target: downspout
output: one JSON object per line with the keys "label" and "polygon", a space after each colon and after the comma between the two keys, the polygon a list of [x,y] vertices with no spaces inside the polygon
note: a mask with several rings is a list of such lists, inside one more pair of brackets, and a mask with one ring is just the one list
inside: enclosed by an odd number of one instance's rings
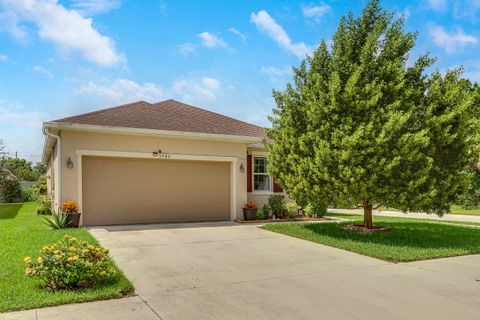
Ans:
{"label": "downspout", "polygon": [[56,142],[57,148],[56,147],[57,163],[57,172],[55,176],[55,185],[57,190],[55,190],[56,193],[58,197],[57,198],[59,203],[53,205],[57,208],[60,202],[61,204],[61,183],[62,173],[61,144],[61,140],[60,136],[50,132],[48,128],[44,127],[43,132],[47,135],[56,139],[57,143]]}

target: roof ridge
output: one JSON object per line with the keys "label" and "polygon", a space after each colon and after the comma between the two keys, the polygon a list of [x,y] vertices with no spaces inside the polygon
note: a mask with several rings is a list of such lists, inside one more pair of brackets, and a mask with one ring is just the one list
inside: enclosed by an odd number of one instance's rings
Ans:
{"label": "roof ridge", "polygon": [[[152,105],[152,104],[143,100],[139,100],[137,101],[128,103],[111,107],[106,108],[81,114],[79,114],[63,118],[57,119],[51,122],[62,121],[63,121],[81,116],[84,116],[98,114],[109,111],[122,108],[129,107],[136,104],[143,103],[150,105]],[[164,102],[169,100],[164,100],[166,101],[161,101]]]}

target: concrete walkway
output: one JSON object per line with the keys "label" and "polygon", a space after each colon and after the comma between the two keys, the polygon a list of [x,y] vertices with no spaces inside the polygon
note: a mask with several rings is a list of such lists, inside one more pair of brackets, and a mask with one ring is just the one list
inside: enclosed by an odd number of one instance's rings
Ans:
{"label": "concrete walkway", "polygon": [[468,256],[400,264],[394,264],[303,240],[265,231],[254,226],[229,223],[207,224],[153,225],[146,226],[93,228],[91,232],[104,245],[110,248],[114,259],[135,285],[137,296],[122,299],[69,305],[0,315],[0,319],[70,320],[146,319],[180,320],[185,319],[260,319],[316,319],[478,319],[480,315],[480,255]]}
{"label": "concrete walkway", "polygon": [[[445,214],[442,218],[435,214],[417,213],[405,213],[397,211],[391,211],[387,210],[383,211],[374,210],[374,215],[382,216],[395,217],[409,218],[420,219],[427,219],[443,221],[450,221],[471,222],[475,222],[480,223],[480,216],[468,215]],[[363,215],[363,209],[328,209],[328,212],[337,213],[341,213],[356,214]]]}

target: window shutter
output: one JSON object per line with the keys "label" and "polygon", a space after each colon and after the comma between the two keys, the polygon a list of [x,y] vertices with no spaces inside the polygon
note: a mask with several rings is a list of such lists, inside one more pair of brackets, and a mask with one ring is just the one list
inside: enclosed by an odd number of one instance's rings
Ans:
{"label": "window shutter", "polygon": [[247,155],[247,192],[252,192],[252,155]]}
{"label": "window shutter", "polygon": [[273,185],[273,192],[276,193],[282,193],[283,191],[283,190],[280,185],[278,185],[274,180]]}

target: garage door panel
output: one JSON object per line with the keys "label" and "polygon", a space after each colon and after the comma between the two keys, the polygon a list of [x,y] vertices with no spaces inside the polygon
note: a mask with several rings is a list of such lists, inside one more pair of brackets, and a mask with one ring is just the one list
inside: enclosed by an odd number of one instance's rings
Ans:
{"label": "garage door panel", "polygon": [[83,205],[84,221],[85,225],[107,224],[148,223],[156,222],[228,220],[230,208],[230,163],[223,162],[157,160],[84,157],[83,162]]}

